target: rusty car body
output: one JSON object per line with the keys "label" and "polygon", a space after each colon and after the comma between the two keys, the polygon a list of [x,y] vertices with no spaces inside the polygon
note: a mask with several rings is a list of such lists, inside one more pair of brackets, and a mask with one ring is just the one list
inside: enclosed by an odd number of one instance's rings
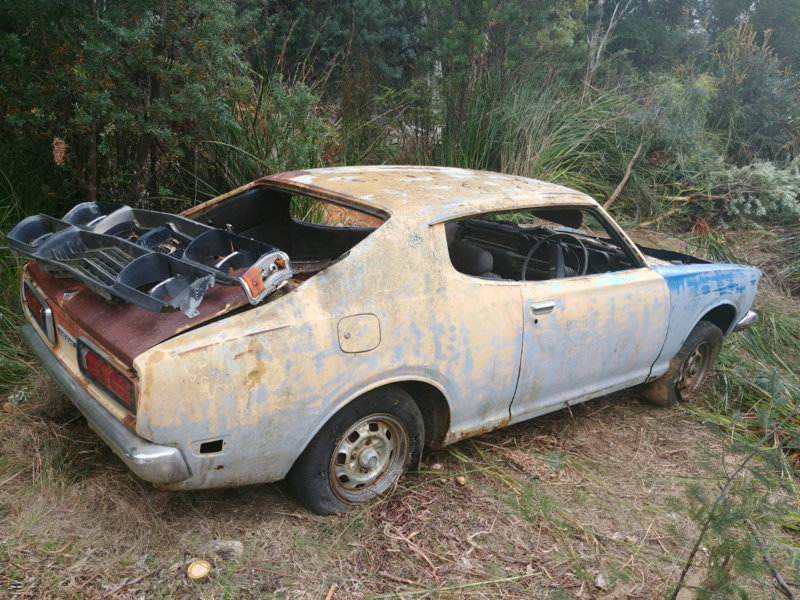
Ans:
{"label": "rusty car body", "polygon": [[[383,492],[405,469],[416,469],[423,442],[435,448],[625,388],[646,384],[671,388],[657,403],[694,392],[719,351],[714,341],[684,349],[701,323],[720,340],[757,319],[751,308],[761,272],[746,266],[714,264],[678,253],[638,247],[592,197],[546,182],[488,172],[426,167],[345,167],[274,174],[181,213],[183,218],[265,241],[288,254],[294,273],[265,300],[253,306],[236,285],[209,287],[194,317],[179,310],[155,313],[125,302],[111,303],[69,276],[53,277],[33,261],[23,270],[22,299],[29,322],[21,336],[99,434],[138,476],[169,490],[193,490],[270,482],[286,477],[311,452],[334,452],[304,474],[333,489],[333,504],[302,497],[322,493],[299,481],[301,501],[316,512],[334,512]],[[342,227],[304,223],[288,214],[291,197],[302,197],[360,213],[358,226]],[[118,401],[103,382],[87,375],[78,349],[83,345],[100,358],[103,374],[116,373],[132,384],[131,404]],[[375,409],[377,424],[363,410],[331,429],[332,420],[363,397],[378,405],[395,406],[412,401],[413,432],[389,409]],[[542,226],[508,219],[526,211],[549,224]],[[363,482],[337,489],[338,482],[363,476]],[[313,445],[324,434],[331,438],[325,450]]]}

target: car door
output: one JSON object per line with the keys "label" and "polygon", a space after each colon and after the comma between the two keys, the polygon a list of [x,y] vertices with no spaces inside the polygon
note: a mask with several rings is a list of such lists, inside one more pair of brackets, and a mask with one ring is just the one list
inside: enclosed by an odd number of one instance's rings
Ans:
{"label": "car door", "polygon": [[512,422],[521,420],[619,389],[642,382],[646,379],[664,343],[669,321],[669,292],[664,278],[649,268],[642,267],[625,271],[546,281],[523,282],[522,291],[524,323],[522,360],[518,385],[511,408]]}

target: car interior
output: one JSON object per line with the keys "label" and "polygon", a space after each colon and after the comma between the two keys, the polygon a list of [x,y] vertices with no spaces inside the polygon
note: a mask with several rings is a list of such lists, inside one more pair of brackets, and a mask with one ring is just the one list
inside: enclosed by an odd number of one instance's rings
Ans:
{"label": "car interior", "polygon": [[639,261],[615,230],[605,225],[601,215],[586,207],[562,207],[553,209],[539,209],[520,212],[484,215],[446,223],[445,229],[451,263],[456,270],[467,275],[487,279],[530,281],[557,279],[619,271],[640,267]]}
{"label": "car interior", "polygon": [[[293,197],[291,194],[263,187],[255,187],[194,217],[196,221],[266,243],[281,249],[288,254],[296,271],[313,272],[326,266],[344,254],[379,228],[373,225],[383,223],[381,218],[337,207],[306,198]],[[334,216],[321,214],[328,207],[335,207],[337,212]],[[323,221],[330,224],[323,224],[313,221]]]}

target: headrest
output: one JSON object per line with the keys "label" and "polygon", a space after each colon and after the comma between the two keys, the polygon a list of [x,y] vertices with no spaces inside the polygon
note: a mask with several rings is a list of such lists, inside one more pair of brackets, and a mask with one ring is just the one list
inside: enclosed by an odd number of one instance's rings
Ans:
{"label": "headrest", "polygon": [[493,265],[493,258],[492,254],[481,248],[460,241],[456,241],[449,248],[451,261],[455,269],[460,272],[468,275],[479,276],[492,271]]}

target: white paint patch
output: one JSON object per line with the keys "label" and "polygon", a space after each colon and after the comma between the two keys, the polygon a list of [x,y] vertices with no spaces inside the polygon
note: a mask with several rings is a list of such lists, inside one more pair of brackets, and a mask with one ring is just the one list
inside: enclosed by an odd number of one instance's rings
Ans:
{"label": "white paint patch", "polygon": [[433,179],[430,177],[405,177],[403,178],[399,178],[399,180],[397,181],[404,182],[410,182],[425,181],[429,181]]}
{"label": "white paint patch", "polygon": [[432,186],[419,186],[423,189],[435,190],[454,189],[452,186],[430,185]]}
{"label": "white paint patch", "polygon": [[353,177],[333,177],[328,179],[328,181],[342,181],[350,183],[356,183],[363,182],[363,180]]}
{"label": "white paint patch", "polygon": [[292,181],[299,183],[306,184],[312,184],[315,177],[315,175],[301,175],[293,178],[292,177]]}
{"label": "white paint patch", "polygon": [[469,171],[465,170],[450,168],[443,168],[439,170],[439,172],[455,179],[468,179],[474,177],[474,173]]}

